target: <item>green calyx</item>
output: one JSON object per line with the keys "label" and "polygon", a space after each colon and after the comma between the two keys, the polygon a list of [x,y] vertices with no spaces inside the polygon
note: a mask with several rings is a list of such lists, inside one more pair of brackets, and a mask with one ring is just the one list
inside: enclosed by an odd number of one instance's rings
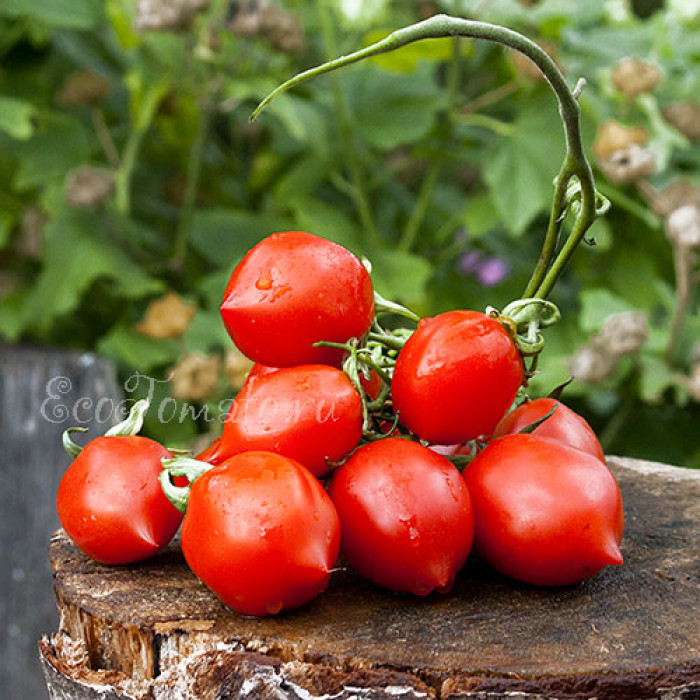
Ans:
{"label": "green calyx", "polygon": [[[186,512],[189,499],[190,490],[193,483],[202,475],[213,468],[212,464],[184,456],[177,456],[173,458],[165,458],[161,460],[163,468],[159,476],[162,491],[175,508],[182,513]],[[188,482],[186,486],[176,486],[173,482],[173,477],[185,477]]]}
{"label": "green calyx", "polygon": [[[109,429],[104,435],[108,437],[128,436],[137,435],[143,427],[143,421],[146,413],[149,407],[149,402],[146,398],[136,402],[132,407],[126,419]],[[75,458],[79,455],[83,448],[72,440],[71,433],[76,432],[84,433],[88,429],[81,427],[72,427],[65,430],[62,437],[62,443],[65,450],[71,457]]]}
{"label": "green calyx", "polygon": [[507,305],[501,313],[491,307],[487,308],[486,313],[495,318],[502,321],[507,330],[509,330],[521,353],[525,357],[537,357],[544,347],[545,341],[540,329],[548,327],[560,320],[561,316],[560,312],[556,305],[547,300],[535,298],[518,299]]}

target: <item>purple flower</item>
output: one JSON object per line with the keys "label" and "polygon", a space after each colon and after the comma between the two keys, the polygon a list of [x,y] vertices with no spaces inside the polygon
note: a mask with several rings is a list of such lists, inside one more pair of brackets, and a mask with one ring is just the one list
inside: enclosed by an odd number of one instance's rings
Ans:
{"label": "purple flower", "polygon": [[483,286],[488,287],[495,286],[504,280],[508,275],[510,271],[510,267],[506,261],[497,257],[485,257],[480,251],[474,250],[467,250],[460,257],[458,263],[458,271],[463,275],[475,275]]}
{"label": "purple flower", "polygon": [[486,287],[495,286],[504,280],[508,275],[510,270],[508,264],[505,260],[495,257],[490,257],[481,262],[476,273],[479,280]]}

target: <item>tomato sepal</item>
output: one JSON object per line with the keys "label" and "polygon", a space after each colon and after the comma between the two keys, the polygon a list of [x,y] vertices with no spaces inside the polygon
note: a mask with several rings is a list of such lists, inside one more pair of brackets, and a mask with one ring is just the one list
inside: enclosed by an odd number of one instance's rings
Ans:
{"label": "tomato sepal", "polygon": [[[179,455],[174,457],[161,459],[163,470],[159,476],[159,481],[164,494],[175,508],[181,513],[185,513],[188,505],[191,485],[205,473],[213,469],[215,465],[189,457]],[[173,483],[173,477],[185,477],[189,483],[179,487]]]}

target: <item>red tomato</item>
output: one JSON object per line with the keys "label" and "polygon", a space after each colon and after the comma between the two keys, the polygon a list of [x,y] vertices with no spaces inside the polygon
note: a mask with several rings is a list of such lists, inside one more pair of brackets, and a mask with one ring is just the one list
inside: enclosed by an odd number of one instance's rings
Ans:
{"label": "red tomato", "polygon": [[493,431],[493,438],[518,432],[540,419],[556,407],[554,413],[530,433],[538,437],[557,441],[582,450],[605,462],[603,450],[594,432],[588,423],[579,415],[559,401],[551,398],[539,398],[532,401],[522,404],[502,419]]}
{"label": "red tomato", "polygon": [[475,311],[457,310],[422,320],[399,354],[392,382],[394,408],[399,414],[400,421],[420,438],[434,444],[451,444],[464,442],[490,433],[512,404],[524,376],[523,361],[515,344],[503,326],[495,319]]}
{"label": "red tomato", "polygon": [[592,576],[605,566],[619,564],[623,561],[619,546],[623,531],[623,512],[620,491],[612,474],[600,460],[575,448],[531,435],[515,434],[494,440],[467,465],[464,475],[473,503],[475,519],[475,548],[481,557],[502,573],[525,583],[550,586],[572,584]]}
{"label": "red tomato", "polygon": [[304,604],[325,589],[338,554],[340,534],[337,512],[321,484],[303,467],[293,460],[268,452],[249,452],[231,458],[202,475],[192,485],[182,530],[182,551],[189,566],[205,585],[213,591],[225,605],[240,613],[260,616],[272,614]]}
{"label": "red tomato", "polygon": [[161,459],[172,456],[163,446],[143,436],[105,436],[96,438],[87,444],[68,468],[60,482],[57,495],[57,510],[60,521],[65,531],[84,554],[103,564],[125,564],[148,558],[163,549],[173,537],[183,517],[163,494],[158,478],[162,470]]}
{"label": "red tomato", "polygon": [[206,448],[196,455],[195,459],[199,461],[204,461],[214,465],[216,465],[224,461],[225,457],[221,455],[222,446],[222,442],[221,438],[217,438]]}
{"label": "red tomato", "polygon": [[335,472],[329,487],[329,492],[341,518],[342,550],[350,565],[373,582],[393,590],[425,595],[436,589],[445,593],[451,588],[455,575],[465,562],[470,551],[473,534],[473,516],[468,492],[460,474],[446,459],[417,443],[399,438],[387,438],[361,447]]}
{"label": "red tomato", "polygon": [[325,365],[302,365],[282,369],[247,383],[234,400],[227,417],[217,459],[252,450],[264,450],[284,455],[298,461],[319,477],[328,471],[327,460],[333,462],[341,460],[359,443],[362,433],[362,408],[360,396],[349,379],[341,370]]}
{"label": "red tomato", "polygon": [[222,317],[227,330],[237,347],[250,359],[268,366],[283,367],[311,363],[338,364],[342,359],[342,350],[312,346],[320,341],[344,342],[353,337],[360,339],[369,329],[374,317],[373,287],[368,272],[358,258],[340,245],[305,232],[291,231],[270,235],[251,249],[234,271],[226,288],[221,308]]}
{"label": "red tomato", "polygon": [[384,385],[384,383],[378,374],[371,369],[369,373],[369,378],[366,378],[362,372],[360,372],[360,382],[366,394],[369,396],[370,400],[374,400],[378,398]]}
{"label": "red tomato", "polygon": [[272,367],[260,364],[261,363],[255,363],[248,374],[246,381],[248,382],[275,372],[279,370],[279,367]]}

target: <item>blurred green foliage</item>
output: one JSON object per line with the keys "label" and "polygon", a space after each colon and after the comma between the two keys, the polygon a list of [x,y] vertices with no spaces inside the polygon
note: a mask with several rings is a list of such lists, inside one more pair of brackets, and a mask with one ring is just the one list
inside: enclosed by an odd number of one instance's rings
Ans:
{"label": "blurred green foliage", "polygon": [[[591,231],[597,244],[579,250],[552,297],[562,310],[563,322],[548,331],[548,344],[530,390],[543,395],[568,378],[574,357],[584,369],[564,395],[599,430],[607,451],[694,466],[700,465],[697,429],[700,424],[700,316],[693,290],[698,281],[696,247],[668,235],[670,216],[685,204],[693,208],[699,179],[698,113],[688,101],[700,94],[699,3],[630,3],[618,0],[516,2],[511,0],[257,2],[126,0],[6,0],[0,6],[0,335],[6,339],[88,349],[114,357],[137,397],[150,383],[185,420],[150,420],[148,432],[172,444],[183,444],[213,427],[211,417],[234,388],[222,378],[205,396],[169,398],[168,371],[188,354],[219,357],[230,345],[218,317],[218,307],[229,272],[251,246],[274,230],[303,229],[331,239],[372,260],[376,289],[426,315],[457,307],[502,307],[521,295],[537,257],[564,148],[563,133],[553,94],[525,63],[500,46],[464,40],[430,40],[308,83],[278,98],[255,124],[247,118],[260,99],[294,73],[374,41],[394,29],[438,11],[498,23],[522,32],[550,50],[572,85],[582,76],[588,83],[580,99],[587,152],[606,151],[593,159],[599,186],[614,207]],[[603,161],[624,144],[601,146],[601,127],[610,120],[644,130],[637,143],[654,162],[642,175],[610,175]],[[180,331],[161,333],[143,325],[150,303],[172,289],[195,315]],[[610,316],[637,311],[637,346],[607,357],[607,370],[586,374],[611,332]],[[632,56],[660,69],[658,84],[637,94],[615,74],[615,66]],[[214,413],[196,413],[193,403]]]}

